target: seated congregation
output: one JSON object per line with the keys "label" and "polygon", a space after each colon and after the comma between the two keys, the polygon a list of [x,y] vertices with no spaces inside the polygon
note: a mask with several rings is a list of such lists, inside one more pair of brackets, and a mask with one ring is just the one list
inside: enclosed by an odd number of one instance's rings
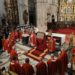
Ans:
{"label": "seated congregation", "polygon": [[[8,52],[8,53],[10,57],[10,63],[8,67],[8,70],[11,71],[12,71],[19,75],[65,75],[65,71],[66,73],[68,66],[67,68],[69,60],[68,59],[67,51],[59,45],[60,47],[58,51],[56,48],[56,38],[54,38],[50,35],[52,35],[52,31],[50,31],[52,30],[48,31],[48,35],[46,35],[46,34],[42,32],[38,32],[36,33],[32,30],[28,31],[24,30],[23,31],[21,30],[13,30],[10,35],[9,35],[7,39],[4,38],[6,37],[3,37],[2,42],[3,46],[3,50]],[[19,62],[18,55],[17,51],[15,50],[14,46],[16,43],[17,42],[21,42],[22,45],[30,46],[31,48],[30,50],[24,53],[24,55],[28,57],[28,58],[25,59],[25,63],[21,65]],[[30,58],[31,58],[37,61],[39,63],[37,64],[36,65],[34,68],[30,63],[29,57]],[[43,61],[44,57],[48,54],[50,56],[49,60],[44,61],[44,59]],[[71,49],[73,53],[74,55],[75,50],[74,48]],[[72,61],[75,62],[75,56]],[[65,43],[67,44],[66,40]],[[67,45],[70,45],[70,41],[69,44]],[[28,41],[27,42],[27,43],[24,42]],[[26,39],[27,38],[29,39]],[[27,40],[24,40],[25,39]]]}

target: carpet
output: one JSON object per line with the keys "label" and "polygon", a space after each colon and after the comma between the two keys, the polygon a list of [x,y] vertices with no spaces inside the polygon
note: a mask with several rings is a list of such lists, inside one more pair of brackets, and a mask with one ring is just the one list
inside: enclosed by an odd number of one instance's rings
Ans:
{"label": "carpet", "polygon": [[75,27],[71,28],[65,28],[54,30],[52,31],[55,33],[65,34],[69,34],[74,33],[75,35]]}
{"label": "carpet", "polygon": [[48,49],[45,49],[43,52],[35,49],[36,48],[34,48],[30,50],[26,53],[25,54],[25,55],[34,59],[35,60],[40,61],[45,57],[43,56],[47,55],[48,51]]}

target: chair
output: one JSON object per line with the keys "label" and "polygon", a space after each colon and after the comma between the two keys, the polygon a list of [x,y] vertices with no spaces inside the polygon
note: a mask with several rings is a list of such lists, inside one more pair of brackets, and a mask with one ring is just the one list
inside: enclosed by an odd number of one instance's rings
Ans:
{"label": "chair", "polygon": [[38,32],[36,38],[36,48],[31,49],[27,54],[26,52],[26,55],[33,58],[34,59],[39,61],[43,59],[43,58],[47,53],[48,51],[46,42],[46,38],[45,33],[41,32]]}

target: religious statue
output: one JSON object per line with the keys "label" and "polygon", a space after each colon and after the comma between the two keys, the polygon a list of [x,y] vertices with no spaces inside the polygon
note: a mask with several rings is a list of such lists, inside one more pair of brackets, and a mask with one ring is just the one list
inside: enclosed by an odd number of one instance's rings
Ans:
{"label": "religious statue", "polygon": [[28,18],[28,14],[27,10],[24,10],[23,15],[23,19],[25,24],[27,24]]}

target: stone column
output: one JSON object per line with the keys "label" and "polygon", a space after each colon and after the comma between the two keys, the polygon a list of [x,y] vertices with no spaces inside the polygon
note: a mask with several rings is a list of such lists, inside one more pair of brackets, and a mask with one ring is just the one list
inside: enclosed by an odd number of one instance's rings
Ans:
{"label": "stone column", "polygon": [[39,31],[44,32],[47,30],[47,0],[37,0],[36,3],[36,14],[37,26],[39,30]]}
{"label": "stone column", "polygon": [[[16,0],[18,1],[18,5],[19,17],[19,21],[20,25],[25,25],[24,22],[23,18],[23,14],[24,10],[27,10],[28,13],[28,0]],[[28,22],[29,24],[29,21]]]}
{"label": "stone column", "polygon": [[[53,0],[55,1],[51,0],[48,0],[48,4],[46,5],[48,5],[48,9],[50,10],[48,10],[50,13],[51,19],[52,19],[52,15],[54,15],[55,21],[57,21],[57,17],[58,5],[58,0]],[[51,21],[52,21],[52,20],[51,20]]]}

